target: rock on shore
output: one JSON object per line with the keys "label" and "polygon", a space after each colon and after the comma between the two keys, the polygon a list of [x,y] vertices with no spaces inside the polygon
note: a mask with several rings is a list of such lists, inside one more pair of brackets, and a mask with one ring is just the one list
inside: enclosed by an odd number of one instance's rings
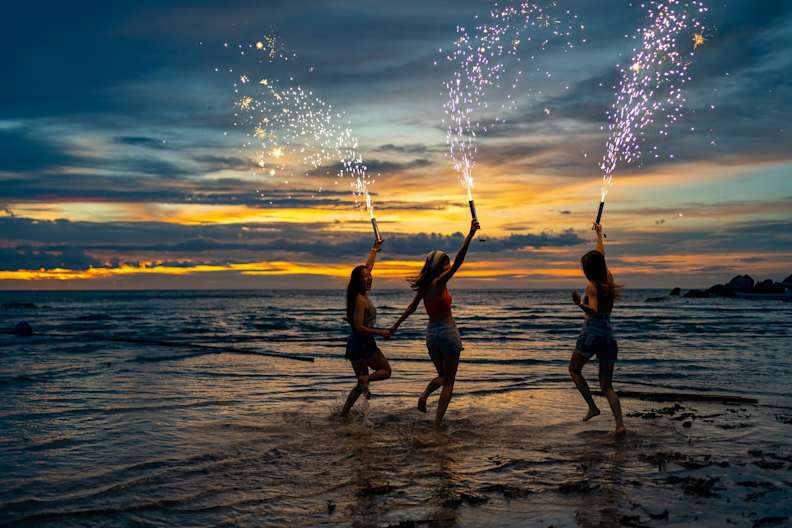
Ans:
{"label": "rock on shore", "polygon": [[[697,289],[692,289],[686,292],[683,296],[689,298],[726,297],[731,298],[736,297],[738,293],[773,294],[783,294],[792,290],[792,274],[781,282],[777,282],[770,279],[766,279],[757,283],[750,275],[737,275],[725,284],[718,284],[711,286],[705,290]],[[681,292],[680,288],[674,288],[669,295],[679,295]]]}

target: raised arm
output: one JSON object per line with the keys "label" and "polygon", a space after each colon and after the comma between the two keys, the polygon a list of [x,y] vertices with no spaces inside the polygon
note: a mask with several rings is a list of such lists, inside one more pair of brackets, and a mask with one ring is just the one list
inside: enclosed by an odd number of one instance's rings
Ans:
{"label": "raised arm", "polygon": [[411,315],[415,312],[420,302],[423,297],[423,293],[419,291],[416,294],[414,298],[407,307],[401,316],[394,325],[390,329],[391,333],[395,333],[399,326]]}
{"label": "raised arm", "polygon": [[367,305],[364,299],[361,295],[358,295],[356,301],[352,324],[352,327],[355,333],[363,335],[377,335],[388,338],[391,334],[390,330],[369,327],[364,325],[364,316]]}
{"label": "raised arm", "polygon": [[456,255],[453,263],[449,270],[439,276],[436,280],[441,283],[445,283],[449,281],[459,269],[463,263],[470,244],[474,236],[476,231],[480,229],[480,225],[477,219],[472,219],[470,230],[465,238],[462,246]]}
{"label": "raised arm", "polygon": [[378,240],[373,244],[372,248],[369,253],[367,260],[365,264],[369,271],[373,270],[376,258],[377,253],[379,252],[383,242]]}
{"label": "raised arm", "polygon": [[594,225],[594,229],[596,233],[597,239],[596,248],[594,248],[602,254],[605,255],[604,239],[603,238],[602,225],[595,223]]}

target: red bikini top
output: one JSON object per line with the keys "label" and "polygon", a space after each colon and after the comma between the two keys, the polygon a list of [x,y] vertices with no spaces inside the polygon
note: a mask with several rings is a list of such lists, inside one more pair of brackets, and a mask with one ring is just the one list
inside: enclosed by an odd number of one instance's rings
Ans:
{"label": "red bikini top", "polygon": [[432,317],[436,315],[441,315],[450,310],[452,303],[452,298],[446,287],[442,296],[439,300],[429,302],[424,296],[424,305],[429,316]]}

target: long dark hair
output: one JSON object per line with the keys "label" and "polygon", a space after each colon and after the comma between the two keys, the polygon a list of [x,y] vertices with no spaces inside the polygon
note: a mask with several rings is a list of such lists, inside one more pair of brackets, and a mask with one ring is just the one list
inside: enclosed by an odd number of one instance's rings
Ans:
{"label": "long dark hair", "polygon": [[603,313],[611,313],[615,300],[619,298],[621,286],[616,284],[614,279],[607,266],[604,255],[596,250],[592,250],[583,255],[581,262],[584,273],[587,279],[592,282],[597,286],[597,296],[598,312]]}
{"label": "long dark hair", "polygon": [[346,300],[346,320],[351,324],[353,320],[357,295],[365,292],[365,287],[363,281],[363,272],[368,268],[364,265],[358,265],[352,270],[349,283],[347,287]]}
{"label": "long dark hair", "polygon": [[407,280],[414,291],[425,291],[428,286],[439,276],[443,267],[443,263],[451,260],[445,252],[439,250],[435,250],[428,254],[424,265],[418,275]]}

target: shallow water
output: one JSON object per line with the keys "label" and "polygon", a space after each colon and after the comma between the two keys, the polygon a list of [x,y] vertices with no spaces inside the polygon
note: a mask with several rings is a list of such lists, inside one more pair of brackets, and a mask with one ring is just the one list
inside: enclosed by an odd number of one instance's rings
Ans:
{"label": "shallow water", "polygon": [[[603,415],[582,425],[583,405],[565,370],[582,318],[565,291],[492,292],[456,291],[454,311],[466,345],[445,431],[432,431],[430,416],[414,411],[415,398],[433,373],[423,345],[424,313],[412,317],[395,339],[379,343],[393,365],[394,378],[372,385],[373,400],[346,422],[334,415],[354,379],[344,356],[343,292],[122,292],[0,293],[0,302],[30,302],[38,307],[0,309],[0,328],[27,319],[41,335],[30,338],[0,336],[0,434],[0,525],[39,526],[283,526],[351,525],[570,526],[656,525],[749,526],[763,518],[792,516],[792,363],[792,304],[723,299],[644,301],[665,292],[633,290],[617,306],[613,318],[621,347],[615,386],[630,391],[734,395],[758,398],[758,405],[689,402],[671,403],[624,399],[629,436],[619,443],[607,435],[613,424],[606,401],[599,399]],[[382,324],[390,324],[410,299],[409,292],[372,292]],[[314,357],[315,363],[297,362],[260,353]],[[233,348],[224,353],[162,342]],[[595,382],[595,365],[585,371]],[[157,340],[158,345],[124,341]]]}

